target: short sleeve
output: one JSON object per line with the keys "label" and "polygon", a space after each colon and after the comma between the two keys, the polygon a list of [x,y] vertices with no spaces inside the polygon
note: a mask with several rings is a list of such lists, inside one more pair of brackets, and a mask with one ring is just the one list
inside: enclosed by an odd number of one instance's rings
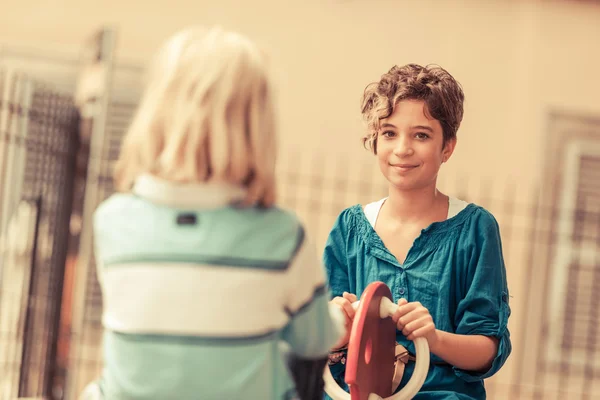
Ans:
{"label": "short sleeve", "polygon": [[495,218],[485,210],[481,211],[470,228],[469,239],[471,250],[466,261],[465,295],[458,304],[457,311],[455,315],[456,333],[466,335],[480,335],[498,338],[498,344],[497,353],[490,368],[486,371],[480,372],[466,371],[454,367],[456,375],[467,381],[475,381],[484,379],[492,376],[502,367],[510,354],[512,349],[509,330],[507,326],[510,313],[510,309],[508,301],[509,296],[499,228]]}
{"label": "short sleeve", "polygon": [[290,320],[283,333],[283,339],[288,342],[294,354],[306,358],[319,358],[327,355],[330,349],[340,338],[343,332],[338,319],[333,313],[335,310],[330,309],[328,300],[326,280],[322,264],[311,241],[305,237],[304,229],[300,227],[298,249],[289,267],[287,279],[288,289],[288,300],[286,306],[286,310],[290,316]]}

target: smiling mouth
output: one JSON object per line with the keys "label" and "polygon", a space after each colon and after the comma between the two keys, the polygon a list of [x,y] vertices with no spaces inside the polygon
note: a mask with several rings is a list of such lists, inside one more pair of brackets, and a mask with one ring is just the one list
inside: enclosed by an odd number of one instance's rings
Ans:
{"label": "smiling mouth", "polygon": [[419,165],[400,164],[389,164],[393,167],[401,169],[410,169],[415,168]]}

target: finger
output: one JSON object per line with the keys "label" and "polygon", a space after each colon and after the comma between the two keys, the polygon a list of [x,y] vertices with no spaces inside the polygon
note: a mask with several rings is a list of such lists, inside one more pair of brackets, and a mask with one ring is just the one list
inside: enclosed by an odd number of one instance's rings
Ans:
{"label": "finger", "polygon": [[398,315],[402,316],[407,314],[420,307],[415,303],[406,303],[399,306],[397,311]]}
{"label": "finger", "polygon": [[349,301],[345,301],[343,304],[344,311],[345,311],[350,321],[351,321],[354,319],[356,312],[352,305]]}
{"label": "finger", "polygon": [[398,311],[404,315],[416,310],[420,309],[428,311],[420,302],[409,302],[398,306]]}
{"label": "finger", "polygon": [[403,306],[409,302],[406,299],[402,298],[398,300],[398,307],[392,316],[391,316],[394,323],[397,323],[400,317],[404,316],[403,311],[405,309],[401,309],[401,306]]}
{"label": "finger", "polygon": [[[421,303],[415,302],[411,302],[413,303],[406,303],[398,306],[398,314],[402,317],[407,316],[413,313],[422,314],[428,314],[429,310],[422,306]],[[405,325],[408,321],[404,321]]]}
{"label": "finger", "polygon": [[344,298],[350,302],[351,303],[353,303],[357,301],[358,300],[356,295],[351,293],[345,292],[343,294],[343,298]]}
{"label": "finger", "polygon": [[410,334],[408,335],[404,335],[408,338],[406,339],[413,341],[417,338],[421,337],[425,337],[433,331],[435,330],[435,325],[431,324],[428,324],[414,331]]}
{"label": "finger", "polygon": [[402,331],[403,335],[407,337],[411,335],[416,335],[416,333],[429,326],[435,327],[432,319],[430,315],[426,315],[419,318],[410,322],[405,325]]}
{"label": "finger", "polygon": [[338,297],[334,298],[335,305],[336,304],[342,308],[346,315],[349,320],[353,320],[356,312],[352,306],[352,304],[346,299],[341,297]]}
{"label": "finger", "polygon": [[422,306],[417,308],[413,309],[401,316],[398,320],[398,324],[405,326],[409,325],[412,322],[418,320],[423,317],[431,317],[428,310]]}
{"label": "finger", "polygon": [[399,319],[396,323],[396,327],[398,331],[402,332],[404,329],[404,325],[401,324],[401,323]]}
{"label": "finger", "polygon": [[402,314],[406,314],[411,311],[418,308],[422,307],[422,305],[418,302],[408,302],[406,303],[398,306],[399,310]]}

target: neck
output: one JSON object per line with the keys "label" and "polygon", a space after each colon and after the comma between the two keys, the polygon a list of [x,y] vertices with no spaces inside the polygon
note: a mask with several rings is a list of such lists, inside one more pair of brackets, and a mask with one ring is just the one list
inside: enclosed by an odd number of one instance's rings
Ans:
{"label": "neck", "polygon": [[388,211],[389,215],[401,222],[405,222],[418,221],[429,217],[438,206],[447,201],[447,196],[437,190],[435,185],[408,191],[399,189],[390,185],[389,192],[389,196],[386,202],[388,206]]}

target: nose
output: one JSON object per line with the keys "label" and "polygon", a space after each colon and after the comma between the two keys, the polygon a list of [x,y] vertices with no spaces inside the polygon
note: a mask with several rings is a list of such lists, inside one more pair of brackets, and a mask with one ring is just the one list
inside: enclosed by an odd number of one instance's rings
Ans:
{"label": "nose", "polygon": [[407,136],[409,135],[400,135],[397,140],[396,145],[393,151],[394,155],[401,157],[406,157],[411,155],[415,152],[412,146],[412,142]]}

